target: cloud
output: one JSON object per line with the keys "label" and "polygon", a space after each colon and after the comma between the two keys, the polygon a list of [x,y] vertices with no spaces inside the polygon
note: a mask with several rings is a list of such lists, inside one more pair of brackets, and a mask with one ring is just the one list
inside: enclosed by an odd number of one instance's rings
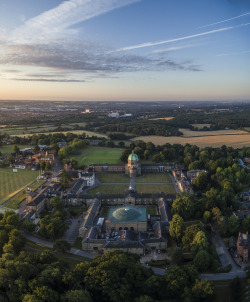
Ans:
{"label": "cloud", "polygon": [[232,18],[227,19],[217,22],[206,25],[200,27],[198,28],[203,28],[219,24],[227,22],[233,20],[249,15],[250,15],[249,11],[248,13],[242,14]]}
{"label": "cloud", "polygon": [[156,42],[148,42],[141,44],[134,45],[121,48],[111,51],[112,52],[119,52],[131,50],[148,47],[156,46],[184,40],[186,40],[202,36],[214,34],[220,32],[222,32],[249,25],[250,23],[244,23],[246,24],[241,24],[236,26],[232,26],[218,29],[210,31],[192,35],[182,37],[173,39],[160,41]]}
{"label": "cloud", "polygon": [[12,78],[8,80],[19,81],[23,81],[40,82],[67,82],[65,83],[70,82],[70,83],[77,82],[87,82],[84,80],[68,79],[53,79],[39,78],[35,79],[29,78]]}
{"label": "cloud", "polygon": [[191,48],[202,45],[200,44],[196,43],[198,44],[190,44],[178,46],[170,47],[162,49],[153,50],[151,53],[154,54],[165,54],[169,52],[180,50],[187,49],[187,48]]}
{"label": "cloud", "polygon": [[69,28],[76,24],[103,14],[118,8],[140,1],[141,0],[71,0],[69,1],[65,1],[56,7],[26,21],[24,25],[13,31],[9,40],[15,43],[32,43],[32,41],[44,41],[50,38],[58,37],[58,35],[73,34],[77,32]]}
{"label": "cloud", "polygon": [[243,51],[230,53],[226,53],[215,55],[220,57],[223,56],[227,56],[236,55],[250,53],[250,50],[246,51]]}

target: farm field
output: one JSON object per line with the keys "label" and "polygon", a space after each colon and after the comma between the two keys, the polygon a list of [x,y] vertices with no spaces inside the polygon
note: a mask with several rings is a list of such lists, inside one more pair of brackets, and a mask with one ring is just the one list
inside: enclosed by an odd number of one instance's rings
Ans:
{"label": "farm field", "polygon": [[76,155],[72,155],[72,158],[76,159],[78,162],[78,166],[80,167],[85,165],[94,164],[103,164],[107,163],[112,164],[117,164],[121,163],[120,159],[121,153],[122,155],[123,150],[119,148],[93,147],[88,147],[83,149],[81,154]]}
{"label": "farm field", "polygon": [[136,183],[171,183],[171,180],[169,175],[165,173],[159,173],[161,174],[155,173],[150,173],[152,174],[147,174],[141,177],[136,178]]}
{"label": "farm field", "polygon": [[240,135],[249,134],[245,131],[239,130],[225,130],[207,131],[194,131],[187,129],[180,128],[179,131],[181,131],[183,133],[183,137],[195,137],[212,136],[230,135]]}
{"label": "farm field", "polygon": [[77,135],[85,133],[85,134],[89,136],[106,137],[104,138],[108,137],[106,135],[95,132],[82,130],[70,130],[68,131],[64,131],[60,132],[62,131],[49,132],[45,133],[47,132],[38,132],[30,134],[23,134],[17,135],[13,135],[11,136],[27,137],[34,134],[52,134],[61,133],[65,135],[68,133],[79,134]]}
{"label": "farm field", "polygon": [[[3,155],[12,153],[13,151],[13,149],[14,145],[4,145],[0,146],[0,151]],[[21,145],[17,144],[17,146],[20,148],[18,149],[31,148],[34,146],[28,145]]]}
{"label": "farm field", "polygon": [[103,174],[98,174],[98,176],[97,176],[100,182],[105,183],[129,183],[129,178],[128,176],[114,173],[101,173]]}
{"label": "farm field", "polygon": [[[29,135],[35,133],[44,133],[53,131],[53,130],[58,128],[60,126],[55,125],[51,124],[42,124],[44,125],[25,126],[12,126],[2,127],[1,132],[6,133],[10,135],[14,135],[29,134]],[[60,125],[61,128],[65,127],[73,129],[75,125],[77,125],[83,127],[87,124],[84,122],[82,122],[80,123],[64,124]]]}
{"label": "farm field", "polygon": [[180,144],[184,145],[187,144],[196,145],[201,148],[208,147],[220,147],[223,145],[230,146],[235,148],[250,147],[250,134],[242,134],[240,135],[221,135],[211,136],[189,137],[178,137],[174,136],[170,137],[156,136],[141,136],[134,139],[132,140],[142,140],[145,142],[151,142],[155,144],[156,145],[163,145],[167,143],[172,144]]}
{"label": "farm field", "polygon": [[120,194],[124,193],[124,190],[128,189],[128,185],[101,185],[96,188],[88,190],[87,193],[90,194],[95,194],[99,192],[106,194]]}
{"label": "farm field", "polygon": [[39,171],[22,170],[19,169],[17,173],[14,173],[12,168],[0,168],[0,204],[1,204],[6,200],[11,197],[20,190],[31,183],[31,182],[35,181],[39,173]]}
{"label": "farm field", "polygon": [[156,193],[163,192],[167,194],[174,194],[176,193],[174,188],[173,185],[161,185],[153,184],[149,185],[137,184],[134,186],[138,193]]}
{"label": "farm field", "polygon": [[167,117],[165,118],[159,118],[149,119],[152,120],[171,120],[175,118],[173,117]]}

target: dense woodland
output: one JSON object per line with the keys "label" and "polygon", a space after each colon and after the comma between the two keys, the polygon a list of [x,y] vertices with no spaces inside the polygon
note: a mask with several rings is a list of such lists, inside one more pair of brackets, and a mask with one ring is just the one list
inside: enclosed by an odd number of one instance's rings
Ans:
{"label": "dense woodland", "polygon": [[171,301],[210,301],[214,295],[212,282],[198,280],[197,270],[194,266],[188,265],[182,267],[174,266],[168,270],[167,276],[158,276],[153,274],[152,270],[142,266],[139,261],[139,256],[133,254],[116,251],[107,252],[105,255],[96,257],[92,262],[83,262],[72,268],[65,262],[57,259],[51,251],[43,251],[37,252],[26,247],[26,240],[23,234],[19,229],[20,223],[17,215],[12,211],[6,211],[0,218],[0,300],[4,302],[35,302],[39,301],[50,302],[60,301],[67,302],[115,301],[120,302],[136,301],[136,302]]}

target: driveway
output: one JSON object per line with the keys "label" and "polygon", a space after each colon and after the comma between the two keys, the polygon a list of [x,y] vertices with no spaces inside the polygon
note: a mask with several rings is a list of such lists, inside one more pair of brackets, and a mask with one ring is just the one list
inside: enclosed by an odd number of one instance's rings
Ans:
{"label": "driveway", "polygon": [[68,219],[67,221],[69,222],[69,228],[65,233],[63,237],[63,239],[67,241],[72,245],[73,245],[77,237],[78,237],[80,224],[81,219],[81,215],[76,218],[72,219]]}

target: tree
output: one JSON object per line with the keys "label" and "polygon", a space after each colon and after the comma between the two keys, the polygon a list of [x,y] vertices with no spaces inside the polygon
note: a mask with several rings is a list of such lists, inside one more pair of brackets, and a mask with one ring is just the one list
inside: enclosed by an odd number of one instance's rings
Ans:
{"label": "tree", "polygon": [[175,249],[173,251],[172,255],[172,259],[173,263],[179,265],[183,262],[184,258],[183,253],[183,249],[180,247],[175,247]]}
{"label": "tree", "polygon": [[91,302],[93,301],[90,294],[87,290],[70,290],[62,297],[62,301],[65,302]]}
{"label": "tree", "polygon": [[118,144],[122,149],[125,145],[126,144],[122,141],[121,140]]}
{"label": "tree", "polygon": [[192,183],[195,190],[198,191],[198,190],[203,191],[205,190],[208,184],[208,176],[206,172],[202,172],[195,178],[194,178]]}
{"label": "tree", "polygon": [[52,167],[50,162],[46,162],[45,169],[47,171],[51,170]]}
{"label": "tree", "polygon": [[186,228],[185,233],[184,231],[184,236],[182,238],[182,243],[185,250],[190,251],[192,242],[193,242],[195,235],[201,230],[199,226],[199,225],[195,224],[197,225],[192,225]]}
{"label": "tree", "polygon": [[22,224],[22,228],[29,232],[33,232],[35,231],[36,225],[30,221],[29,220],[25,220]]}
{"label": "tree", "polygon": [[208,302],[209,301],[213,301],[214,297],[214,286],[212,282],[207,280],[208,279],[203,280],[199,280],[197,279],[192,289],[192,295],[194,299],[193,301],[201,302],[204,301]]}
{"label": "tree", "polygon": [[174,201],[172,205],[173,213],[175,213],[181,216],[184,220],[188,220],[189,219],[193,216],[194,210],[193,200],[190,197],[186,196],[179,195]]}
{"label": "tree", "polygon": [[102,257],[97,257],[89,264],[89,268],[84,279],[86,288],[88,290],[95,296],[97,300],[117,302],[124,301],[133,301],[132,297],[135,298],[145,294],[145,280],[151,276],[152,272],[140,264],[139,256],[130,253],[126,253],[117,250],[113,250],[104,254]]}
{"label": "tree", "polygon": [[172,297],[180,297],[182,294],[186,286],[188,281],[188,277],[186,273],[182,267],[176,266],[174,266],[169,269],[168,270],[166,276],[166,283],[169,295]]}
{"label": "tree", "polygon": [[63,200],[59,197],[56,196],[50,199],[50,206],[53,210],[53,208],[57,210],[61,210],[64,209],[65,205]]}
{"label": "tree", "polygon": [[13,153],[18,154],[20,153],[20,150],[18,146],[16,145],[14,145],[13,148]]}
{"label": "tree", "polygon": [[242,222],[242,229],[244,233],[249,232],[250,234],[250,216],[248,216],[244,218]]}
{"label": "tree", "polygon": [[208,252],[205,250],[199,250],[193,260],[194,264],[198,270],[198,271],[202,271],[206,270],[209,266],[210,262],[210,258]]}
{"label": "tree", "polygon": [[23,235],[23,232],[16,229],[14,229],[10,232],[9,237],[9,239],[8,244],[11,244],[12,245],[15,252],[16,253],[18,253],[24,245],[26,241],[26,239]]}
{"label": "tree", "polygon": [[204,232],[202,231],[198,231],[195,236],[191,244],[191,249],[194,254],[201,250],[206,250],[208,248],[209,244],[208,245],[208,240]]}
{"label": "tree", "polygon": [[207,224],[211,222],[211,215],[212,217],[211,212],[207,211],[205,211],[203,215],[203,220],[205,224]]}
{"label": "tree", "polygon": [[72,182],[72,179],[70,175],[64,170],[60,173],[59,178],[60,176],[60,183],[64,189],[65,188],[66,188],[70,186],[70,182]]}
{"label": "tree", "polygon": [[125,150],[124,150],[121,155],[120,160],[125,163],[127,163],[128,159],[129,154],[130,156],[131,150],[129,149]]}
{"label": "tree", "polygon": [[70,250],[71,249],[71,245],[65,240],[61,239],[58,240],[57,239],[53,247],[54,250],[65,252]]}
{"label": "tree", "polygon": [[169,230],[170,236],[174,238],[178,241],[180,240],[182,236],[185,229],[185,225],[183,219],[177,214],[175,214],[170,222],[170,226]]}

